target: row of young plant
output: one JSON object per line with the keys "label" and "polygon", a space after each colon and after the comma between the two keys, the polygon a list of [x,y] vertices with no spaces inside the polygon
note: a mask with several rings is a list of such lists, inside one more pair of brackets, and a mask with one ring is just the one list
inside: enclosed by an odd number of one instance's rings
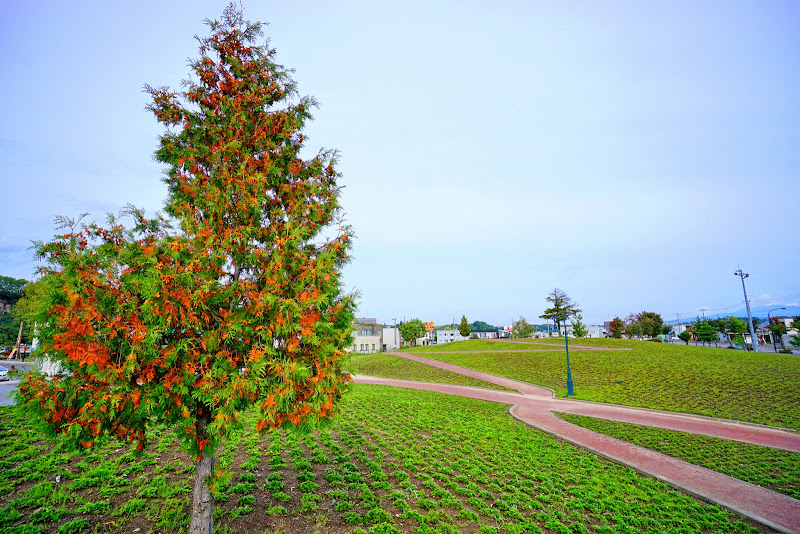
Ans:
{"label": "row of young plant", "polygon": [[[800,429],[800,358],[783,355],[739,352],[722,349],[701,348],[624,340],[585,340],[600,347],[634,348],[629,351],[599,351],[590,350],[570,351],[570,361],[576,396],[581,399],[699,414]],[[559,396],[566,396],[566,359],[563,349],[550,351],[509,353],[425,353],[426,357],[553,388]]]}
{"label": "row of young plant", "polygon": [[[225,472],[214,488],[216,525],[223,532],[437,533],[608,532],[756,532],[752,528],[718,506],[706,504],[676,492],[656,480],[638,477],[634,471],[606,462],[509,418],[506,406],[434,393],[358,384],[344,402],[342,415],[333,427],[304,435],[279,431],[263,437],[247,430],[234,435],[218,458],[218,468]],[[155,530],[177,532],[188,525],[190,461],[176,448],[170,432],[156,431],[150,450],[141,457],[110,442],[96,453],[85,455],[68,454],[44,440],[12,408],[1,411],[3,438],[0,453],[7,463],[0,473],[0,528],[10,532],[76,532],[90,527],[108,531]]]}
{"label": "row of young plant", "polygon": [[787,495],[800,500],[800,453],[793,452],[717,438],[577,415],[576,414],[557,414],[565,420],[588,429],[678,458]]}
{"label": "row of young plant", "polygon": [[188,523],[185,509],[190,491],[190,475],[195,468],[183,452],[177,450],[173,432],[151,432],[151,448],[142,454],[114,439],[87,454],[66,450],[57,443],[49,441],[26,418],[25,414],[17,407],[3,407],[0,412],[0,531],[33,533],[44,532],[68,533],[91,529],[114,531],[128,522],[131,516],[144,515],[147,523],[158,529],[177,529]]}

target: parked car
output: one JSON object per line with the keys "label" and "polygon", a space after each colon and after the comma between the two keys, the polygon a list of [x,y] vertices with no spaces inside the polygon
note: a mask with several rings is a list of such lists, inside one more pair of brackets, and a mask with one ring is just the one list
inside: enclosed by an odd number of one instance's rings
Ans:
{"label": "parked car", "polygon": [[0,381],[5,381],[10,380],[8,373],[8,369],[2,366],[0,366]]}

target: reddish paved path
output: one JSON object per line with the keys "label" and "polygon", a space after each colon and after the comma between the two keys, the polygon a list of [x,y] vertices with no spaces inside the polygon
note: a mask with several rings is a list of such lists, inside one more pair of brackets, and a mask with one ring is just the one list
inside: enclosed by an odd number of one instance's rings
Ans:
{"label": "reddish paved path", "polygon": [[659,479],[675,487],[733,510],[781,532],[800,534],[800,501],[708,469],[573,425],[556,417],[553,412],[572,413],[718,437],[793,451],[800,452],[800,434],[793,432],[758,425],[691,415],[575,400],[554,398],[552,390],[542,387],[406,353],[392,353],[399,356],[495,384],[517,389],[519,393],[452,385],[363,376],[354,376],[354,382],[395,386],[434,391],[512,405],[511,415],[523,422],[613,461]]}

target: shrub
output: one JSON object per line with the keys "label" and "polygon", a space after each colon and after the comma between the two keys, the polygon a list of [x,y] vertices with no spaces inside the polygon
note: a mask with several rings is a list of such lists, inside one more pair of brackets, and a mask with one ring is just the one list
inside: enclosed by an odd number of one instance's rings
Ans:
{"label": "shrub", "polygon": [[90,526],[88,522],[84,518],[80,518],[60,526],[57,531],[58,534],[73,534],[82,531]]}

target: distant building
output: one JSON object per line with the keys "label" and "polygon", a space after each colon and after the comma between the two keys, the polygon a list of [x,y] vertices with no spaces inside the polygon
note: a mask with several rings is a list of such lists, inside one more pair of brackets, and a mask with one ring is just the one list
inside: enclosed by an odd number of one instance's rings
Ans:
{"label": "distant building", "polygon": [[353,344],[350,348],[351,352],[362,354],[396,350],[401,346],[401,337],[399,328],[395,327],[387,327],[377,322],[377,318],[356,318],[353,333]]}
{"label": "distant building", "polygon": [[591,325],[587,327],[588,331],[587,337],[592,338],[600,338],[605,337],[606,331],[603,326],[597,325]]}
{"label": "distant building", "polygon": [[382,342],[383,326],[377,323],[377,318],[356,318],[356,322],[353,334],[353,344],[350,351],[361,354],[379,352],[383,351]]}
{"label": "distant building", "polygon": [[458,330],[437,330],[436,333],[436,343],[438,344],[459,341],[467,340],[470,338],[462,336]]}
{"label": "distant building", "polygon": [[475,330],[471,331],[470,336],[471,338],[474,337],[478,339],[496,339],[501,337],[502,330]]}

